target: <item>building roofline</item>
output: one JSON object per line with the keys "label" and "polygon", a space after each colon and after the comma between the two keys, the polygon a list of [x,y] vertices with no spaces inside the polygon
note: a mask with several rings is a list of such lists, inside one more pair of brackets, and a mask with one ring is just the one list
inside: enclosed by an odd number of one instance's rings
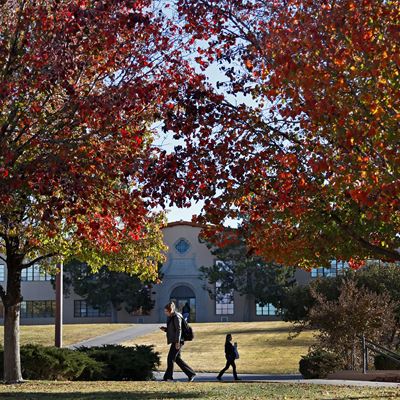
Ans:
{"label": "building roofline", "polygon": [[170,227],[181,226],[188,226],[195,227],[204,228],[207,226],[203,224],[196,223],[189,221],[179,220],[181,221],[177,221],[169,222],[166,226],[166,228]]}

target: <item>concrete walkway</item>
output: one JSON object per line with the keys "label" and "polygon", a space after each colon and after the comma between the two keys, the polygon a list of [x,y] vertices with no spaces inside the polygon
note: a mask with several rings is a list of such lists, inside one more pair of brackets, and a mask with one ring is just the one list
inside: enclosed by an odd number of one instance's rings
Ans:
{"label": "concrete walkway", "polygon": [[110,333],[77,343],[67,346],[69,348],[73,349],[81,346],[90,347],[100,346],[110,344],[119,344],[133,339],[140,336],[155,332],[162,324],[139,324],[131,327],[120,330],[115,331]]}
{"label": "concrete walkway", "polygon": [[[384,382],[356,381],[350,380],[339,380],[317,379],[303,379],[301,375],[296,374],[278,375],[245,374],[239,374],[240,381],[237,383],[262,382],[268,383],[303,384],[336,385],[341,386],[356,386],[363,387],[361,386],[374,387],[393,387],[400,388],[400,383]],[[198,373],[195,378],[194,382],[217,382],[217,373]],[[174,374],[174,380],[178,382],[186,382],[187,378],[184,373],[176,371]],[[233,381],[232,374],[229,373],[223,376],[221,384],[237,382]],[[162,380],[163,372],[158,372],[154,373],[156,380]]]}

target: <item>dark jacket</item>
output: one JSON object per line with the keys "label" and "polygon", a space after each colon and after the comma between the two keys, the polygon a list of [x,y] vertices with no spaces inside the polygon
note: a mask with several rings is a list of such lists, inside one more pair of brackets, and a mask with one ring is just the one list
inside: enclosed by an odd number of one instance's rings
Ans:
{"label": "dark jacket", "polygon": [[175,343],[182,343],[183,341],[182,336],[181,338],[182,332],[182,315],[176,312],[176,313],[167,319],[167,332],[166,330],[167,342],[168,344]]}
{"label": "dark jacket", "polygon": [[225,356],[227,360],[235,360],[235,356],[236,358],[234,347],[231,342],[227,341],[225,343]]}

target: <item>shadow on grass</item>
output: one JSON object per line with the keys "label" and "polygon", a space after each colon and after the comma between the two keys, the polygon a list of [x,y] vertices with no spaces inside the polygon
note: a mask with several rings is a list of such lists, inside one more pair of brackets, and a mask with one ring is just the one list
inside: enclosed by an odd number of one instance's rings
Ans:
{"label": "shadow on grass", "polygon": [[256,328],[250,329],[252,328],[246,329],[231,329],[231,333],[234,334],[272,334],[276,333],[281,334],[289,334],[289,329],[286,327],[277,327],[273,328]]}
{"label": "shadow on grass", "polygon": [[[285,334],[289,335],[289,329],[284,327],[268,328],[262,327],[264,328],[256,328],[242,329],[244,328],[239,329],[231,328],[226,330],[227,333],[230,333],[234,335],[237,334]],[[198,335],[204,336],[211,335],[213,336],[217,334],[218,335],[225,335],[224,331],[217,332],[213,331],[201,331]]]}
{"label": "shadow on grass", "polygon": [[4,400],[12,399],[25,400],[128,400],[144,400],[167,399],[187,399],[191,398],[195,399],[203,396],[199,393],[184,393],[171,390],[170,392],[164,391],[151,392],[129,391],[118,391],[102,392],[84,393],[80,392],[60,393],[32,392],[18,392],[3,394],[1,394],[1,399]]}
{"label": "shadow on grass", "polygon": [[395,393],[386,395],[382,395],[376,394],[378,395],[364,396],[354,396],[352,395],[344,397],[339,397],[324,399],[327,400],[366,400],[371,399],[375,400],[380,399],[398,399],[397,392]]}

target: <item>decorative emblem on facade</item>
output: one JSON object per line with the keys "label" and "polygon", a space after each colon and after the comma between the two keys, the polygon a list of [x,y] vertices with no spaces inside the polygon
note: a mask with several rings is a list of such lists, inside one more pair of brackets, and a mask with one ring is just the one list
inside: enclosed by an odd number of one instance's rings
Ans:
{"label": "decorative emblem on facade", "polygon": [[188,241],[182,238],[178,240],[175,245],[175,249],[176,249],[178,253],[183,254],[187,252],[190,247],[190,245]]}

